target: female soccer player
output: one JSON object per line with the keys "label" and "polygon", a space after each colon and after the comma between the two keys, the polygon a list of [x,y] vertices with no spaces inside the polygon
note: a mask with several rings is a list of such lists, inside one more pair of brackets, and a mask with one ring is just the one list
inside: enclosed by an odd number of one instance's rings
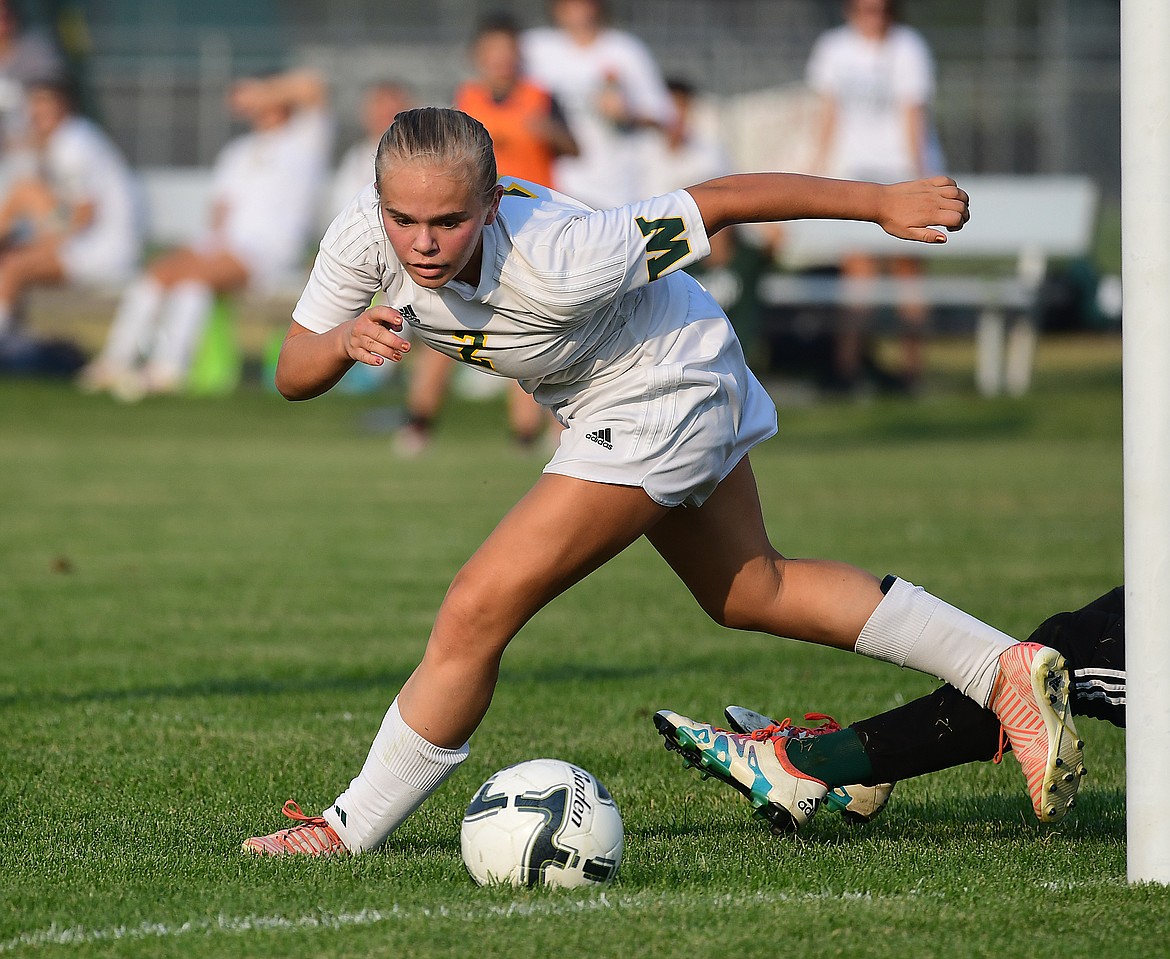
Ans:
{"label": "female soccer player", "polygon": [[[404,324],[434,350],[519,381],[567,427],[545,472],[456,575],[438,612],[422,661],[391,704],[360,774],[320,817],[303,816],[291,800],[284,809],[298,824],[243,844],[262,853],[363,851],[376,847],[466,758],[469,738],[489,708],[503,650],[525,622],[549,601],[644,534],[707,612],[723,624],[857,651],[935,674],[1001,715],[1036,797],[1058,753],[1067,751],[1067,675],[1056,651],[1015,640],[906,583],[884,595],[876,577],[843,563],[783,557],[768,540],[747,451],[776,432],[775,406],[749,370],[729,322],[712,298],[680,269],[709,252],[708,236],[733,223],[823,217],[867,220],[908,241],[941,242],[968,219],[967,195],[946,177],[886,186],[773,173],[728,176],[613,210],[596,211],[535,183],[497,178],[491,139],[481,124],[457,110],[425,108],[400,113],[378,146],[374,182],[329,227],[282,349],[275,382],[288,399],[312,398],[330,389],[356,361],[376,366],[400,359],[410,346],[399,334]],[[741,757],[724,776],[735,784],[750,775],[752,801],[776,820],[784,818],[793,777],[782,743],[743,737],[734,743]],[[389,305],[368,306],[379,289]]]}

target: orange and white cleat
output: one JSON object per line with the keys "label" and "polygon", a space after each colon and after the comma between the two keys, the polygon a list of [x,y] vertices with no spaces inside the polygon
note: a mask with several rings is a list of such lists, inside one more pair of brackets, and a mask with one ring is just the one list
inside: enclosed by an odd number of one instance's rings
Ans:
{"label": "orange and white cleat", "polygon": [[1001,721],[1002,730],[1023,770],[1036,816],[1041,822],[1057,822],[1073,807],[1077,790],[1086,771],[1083,761],[1083,743],[1076,730],[1069,705],[1069,674],[1063,657],[1055,650],[1036,643],[1019,643],[1004,651],[999,658],[999,671],[988,706]]}
{"label": "orange and white cleat", "polygon": [[305,816],[295,801],[289,800],[283,805],[283,814],[297,824],[269,835],[250,838],[242,843],[243,851],[264,855],[283,855],[290,854],[314,856],[321,856],[348,852],[346,847],[334,829],[324,818]]}

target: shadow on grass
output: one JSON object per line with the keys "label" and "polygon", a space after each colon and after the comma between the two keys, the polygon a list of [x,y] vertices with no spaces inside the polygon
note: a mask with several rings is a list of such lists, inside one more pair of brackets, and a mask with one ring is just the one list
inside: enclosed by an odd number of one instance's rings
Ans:
{"label": "shadow on grass", "polygon": [[[1003,843],[1040,839],[1073,842],[1126,842],[1125,795],[1121,790],[1083,788],[1079,794],[1077,807],[1061,824],[1047,825],[1036,822],[1026,801],[1017,795],[991,795],[949,800],[943,803],[904,802],[869,825],[850,824],[824,809],[798,836],[776,835],[778,841],[793,839],[812,845],[832,847],[870,840],[944,844],[959,835],[978,834],[979,841]],[[637,831],[644,840],[665,841],[769,833],[768,823],[745,812],[741,815],[729,814],[725,820],[712,821],[708,814],[676,817]],[[891,803],[899,802],[896,792]]]}
{"label": "shadow on grass", "polygon": [[270,696],[297,693],[364,691],[375,688],[399,688],[410,674],[406,672],[384,672],[358,676],[330,676],[301,679],[276,680],[251,677],[217,680],[211,679],[185,684],[164,684],[112,689],[100,689],[69,693],[44,691],[0,696],[0,707],[19,705],[60,705],[162,699],[188,699],[212,696],[227,697]]}
{"label": "shadow on grass", "polygon": [[989,795],[949,801],[944,804],[909,801],[897,806],[897,815],[884,817],[871,826],[851,827],[843,834],[866,834],[870,828],[878,828],[883,839],[919,841],[937,831],[952,832],[957,829],[977,828],[981,836],[993,841],[1011,841],[1028,834],[1062,840],[1124,842],[1126,838],[1125,795],[1122,790],[1098,789],[1087,786],[1080,789],[1076,808],[1059,824],[1047,825],[1036,822],[1025,797],[1017,795]]}
{"label": "shadow on grass", "polygon": [[[300,678],[272,679],[253,677],[202,680],[190,683],[163,684],[71,692],[31,691],[0,696],[0,708],[21,705],[66,705],[160,699],[187,699],[205,697],[228,697],[271,696],[302,693],[335,692],[355,693],[377,689],[399,689],[410,675],[409,671],[384,671],[359,675],[330,675]],[[502,670],[501,682],[508,685],[527,683],[535,684],[601,682],[642,679],[657,676],[687,675],[697,669],[708,668],[718,659],[714,655],[710,662],[674,661],[669,665],[614,666],[575,664],[555,665]]]}

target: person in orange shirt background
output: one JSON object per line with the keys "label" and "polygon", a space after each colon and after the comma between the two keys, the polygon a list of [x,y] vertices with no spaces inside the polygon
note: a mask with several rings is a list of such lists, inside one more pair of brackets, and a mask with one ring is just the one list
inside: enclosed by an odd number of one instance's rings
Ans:
{"label": "person in orange shirt background", "polygon": [[481,22],[471,43],[471,57],[477,76],[464,83],[456,92],[454,106],[477,119],[487,128],[494,142],[498,169],[502,177],[515,177],[557,188],[553,171],[554,160],[560,156],[577,156],[579,151],[560,106],[551,93],[523,74],[519,25],[507,14],[496,14]]}
{"label": "person in orange shirt background", "polygon": [[[499,177],[526,180],[555,188],[553,165],[558,156],[577,156],[578,146],[553,95],[524,76],[521,57],[519,24],[507,14],[495,14],[484,19],[475,31],[469,52],[476,75],[457,88],[453,106],[480,121],[492,135]],[[407,397],[408,420],[396,436],[396,448],[401,455],[417,455],[426,449],[453,371],[455,361],[434,351],[424,350],[415,355]],[[555,421],[515,382],[508,383],[508,418],[514,440],[522,449],[534,446],[546,432],[556,430]]]}

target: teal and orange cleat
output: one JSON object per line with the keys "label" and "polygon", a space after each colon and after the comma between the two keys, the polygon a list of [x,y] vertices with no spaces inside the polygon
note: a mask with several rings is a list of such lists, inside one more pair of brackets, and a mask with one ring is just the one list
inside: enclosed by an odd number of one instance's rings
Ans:
{"label": "teal and orange cleat", "polygon": [[736,789],[748,799],[758,814],[769,821],[774,833],[793,833],[811,818],[827,794],[828,788],[824,783],[797,770],[788,759],[786,753],[789,738],[772,728],[764,728],[748,734],[741,734],[695,721],[668,710],[659,710],[654,717],[655,725],[665,740],[666,748],[680,753],[687,765],[695,767],[706,776],[717,778]]}
{"label": "teal and orange cleat", "polygon": [[[894,788],[894,782],[872,785],[859,784],[835,787],[826,794],[825,805],[839,812],[846,821],[857,824],[865,824],[876,818],[885,809]],[[731,730],[741,733],[752,733],[761,729],[772,728],[791,738],[802,739],[839,731],[842,727],[831,716],[818,713],[805,713],[805,721],[818,722],[816,726],[797,726],[788,718],[778,722],[761,713],[741,706],[729,705],[724,712]]]}

